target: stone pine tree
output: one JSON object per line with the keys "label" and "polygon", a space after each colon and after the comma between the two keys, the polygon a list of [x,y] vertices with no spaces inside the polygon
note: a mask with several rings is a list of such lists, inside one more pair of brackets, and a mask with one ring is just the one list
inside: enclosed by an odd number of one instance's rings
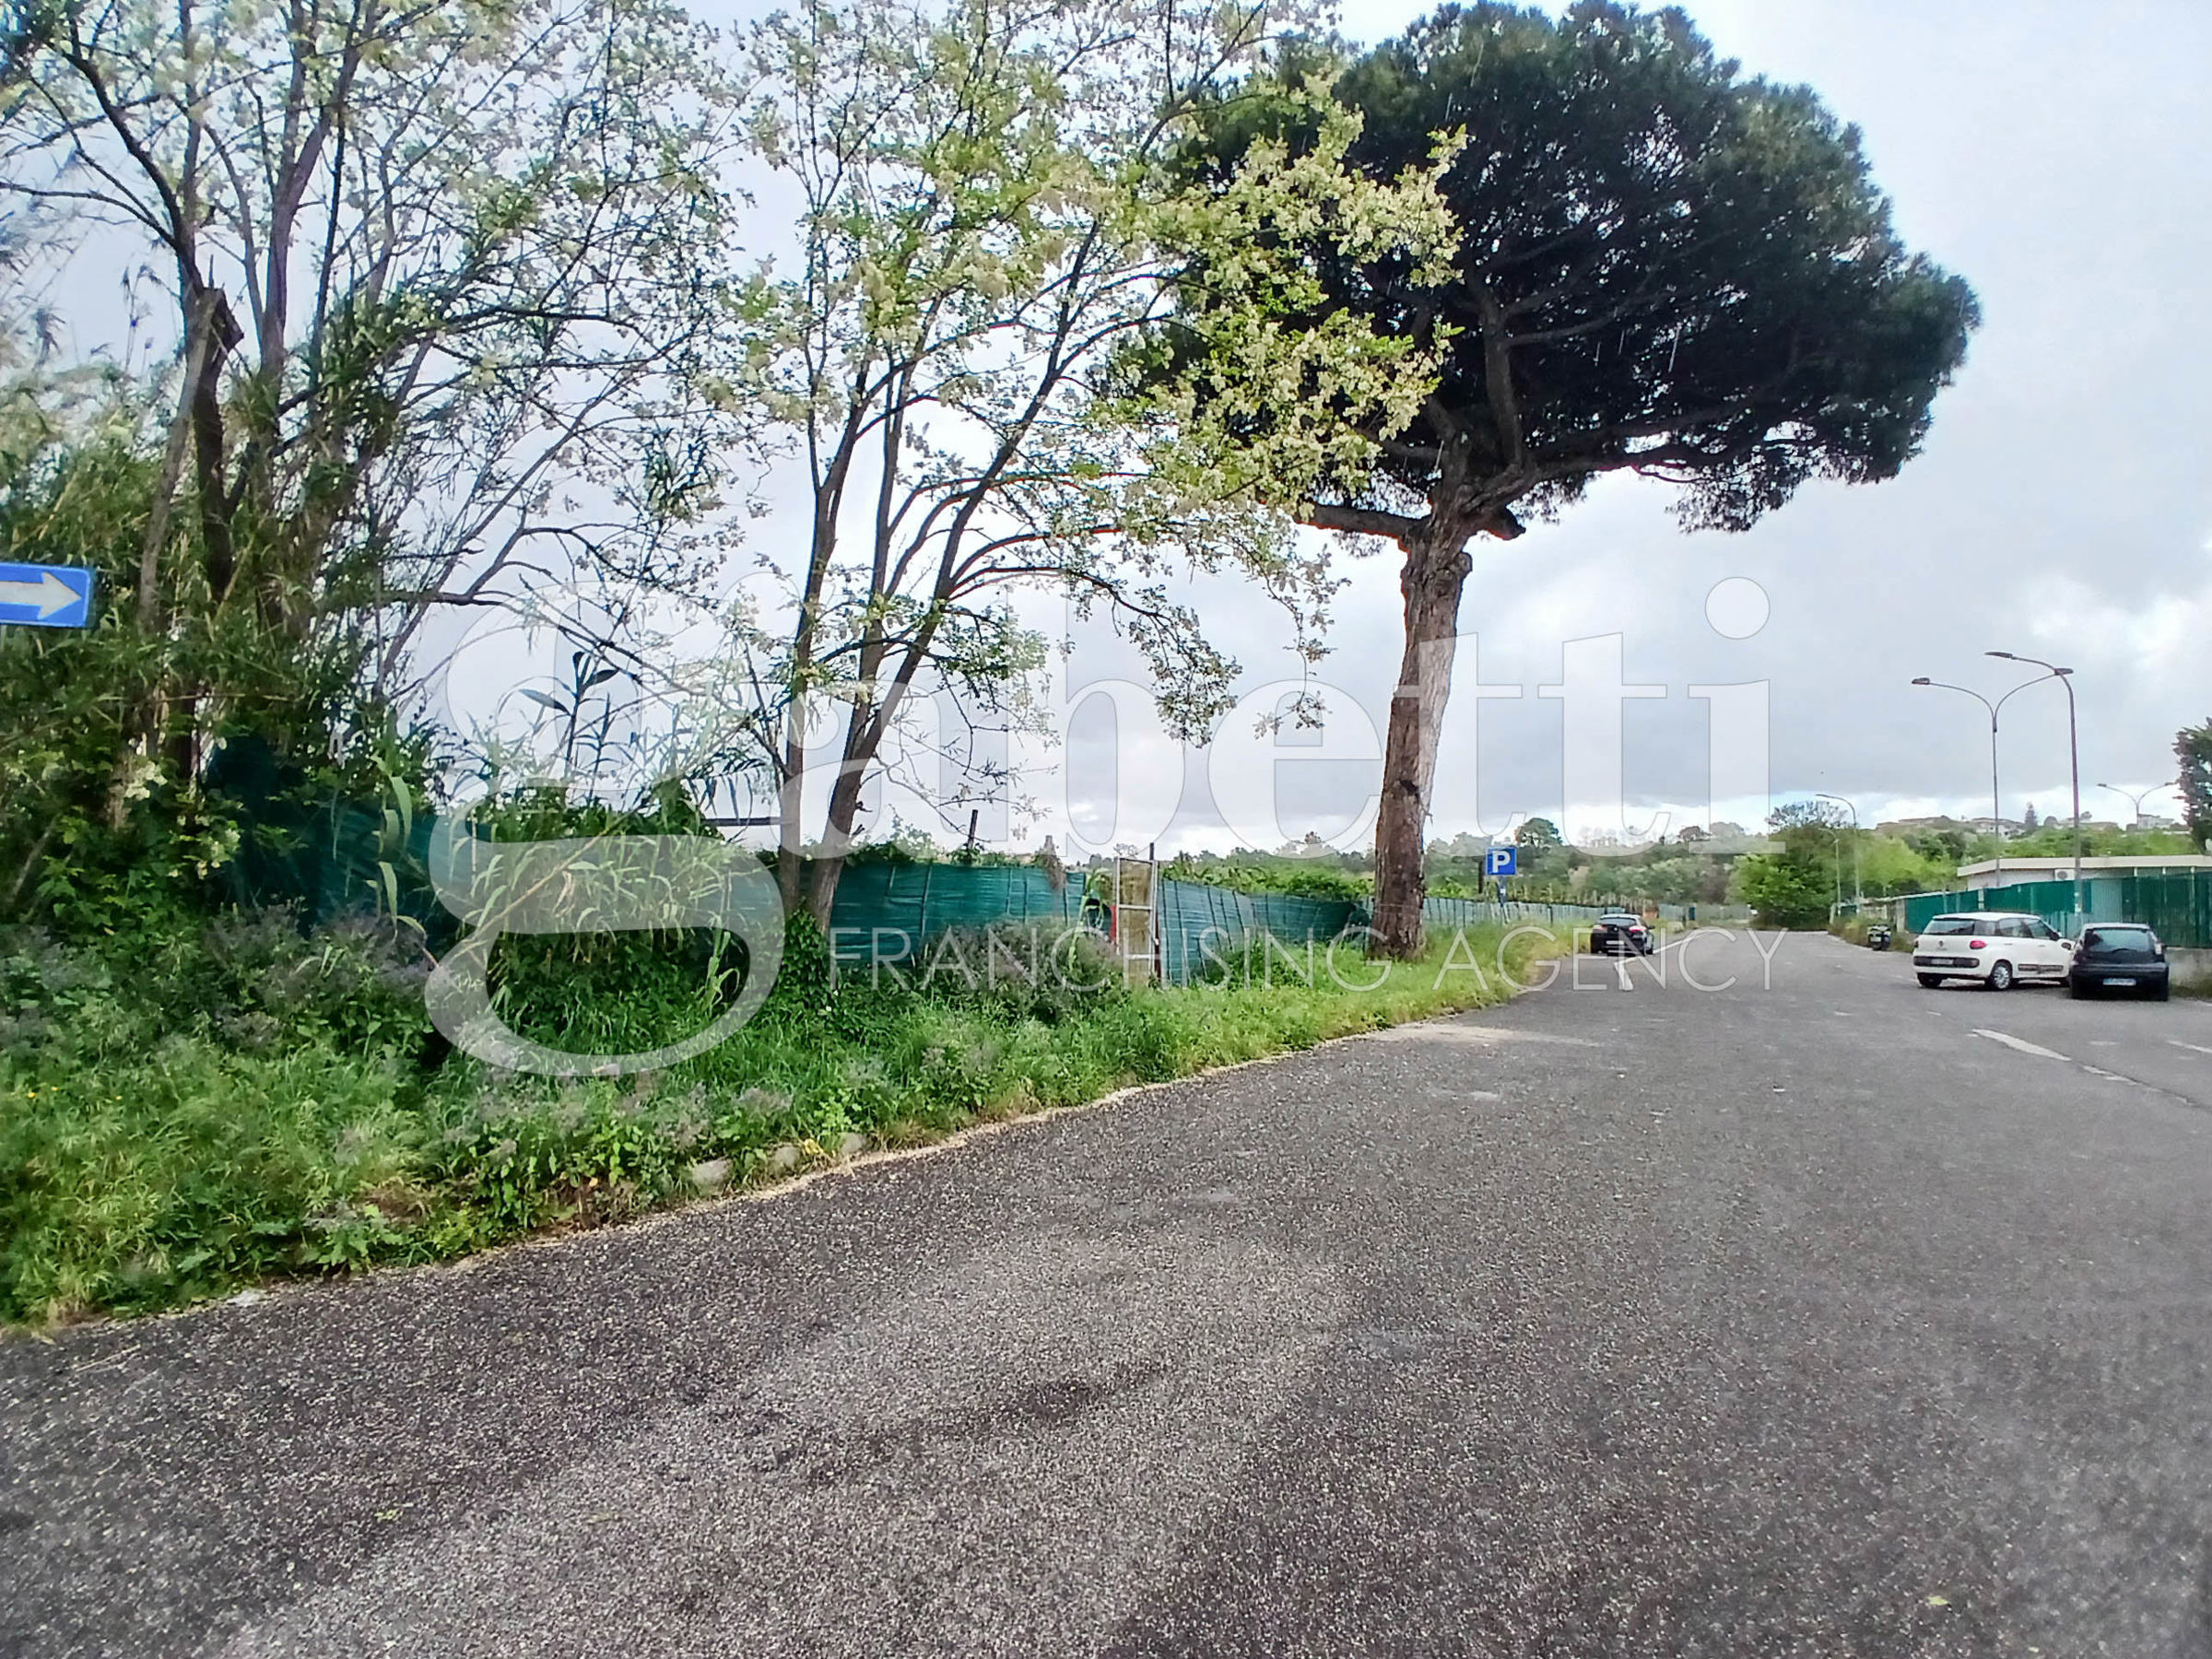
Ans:
{"label": "stone pine tree", "polygon": [[[1960,364],[1978,311],[1968,285],[1902,245],[1858,140],[1809,90],[1746,76],[1695,32],[1682,15],[1585,0],[1557,18],[1500,4],[1445,8],[1352,64],[1320,43],[1279,56],[1273,83],[1221,103],[1192,173],[1206,184],[1260,134],[1300,144],[1324,87],[1363,123],[1343,163],[1382,181],[1448,161],[1438,186],[1457,218],[1458,253],[1441,276],[1399,255],[1358,259],[1317,240],[1311,253],[1326,296],[1303,320],[1324,329],[1352,314],[1411,341],[1439,370],[1409,421],[1361,427],[1364,448],[1300,499],[1274,504],[1306,524],[1396,544],[1406,638],[1387,728],[1377,841],[1376,947],[1395,955],[1419,948],[1425,821],[1472,547],[1478,536],[1512,538],[1576,499],[1602,474],[1629,471],[1675,483],[1686,526],[1744,529],[1813,477],[1864,483],[1892,477],[1921,445],[1935,395]],[[1206,271],[1194,262],[1185,304],[1194,317],[1208,305]],[[1254,440],[1265,435],[1265,413],[1240,422]]]}
{"label": "stone pine tree", "polygon": [[1516,845],[1523,849],[1539,853],[1560,847],[1564,844],[1563,838],[1558,828],[1550,819],[1539,817],[1528,819],[1518,830],[1514,838]]}

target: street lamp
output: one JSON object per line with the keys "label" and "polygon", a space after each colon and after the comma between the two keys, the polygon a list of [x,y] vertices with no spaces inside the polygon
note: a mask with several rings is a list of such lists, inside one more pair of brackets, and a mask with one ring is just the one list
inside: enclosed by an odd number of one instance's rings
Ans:
{"label": "street lamp", "polygon": [[2059,678],[2065,686],[2068,700],[2070,757],[2072,771],[2074,848],[2073,869],[2073,915],[2077,935],[2084,912],[2084,898],[2082,867],[2083,840],[2080,802],[2077,702],[2072,682],[2073,669],[2006,652],[1991,651],[1984,654],[1999,659],[2023,663],[2047,669],[2046,677]]}
{"label": "street lamp", "polygon": [[[1864,899],[1859,839],[1859,818],[1854,804],[1847,798],[1833,794],[1817,794],[1815,798],[1841,804],[1850,811],[1854,833],[1853,845],[1853,888],[1854,909],[1863,909]],[[1838,881],[1840,887],[1840,864],[1839,860]]]}
{"label": "street lamp", "polygon": [[1987,697],[1968,688],[1933,680],[1926,677],[1917,677],[1911,682],[1916,686],[1951,689],[1971,697],[1988,710],[1990,718],[1992,780],[1992,830],[1996,841],[1995,874],[2001,877],[2003,867],[2002,851],[2003,836],[2000,798],[1998,788],[1998,715],[2004,703],[2019,691],[2053,676],[2045,675],[2012,688],[1993,703]]}
{"label": "street lamp", "polygon": [[2141,827],[2144,816],[2141,802],[2153,794],[2175,786],[2179,780],[2171,780],[2141,792],[2133,792],[2107,783],[2097,783],[2095,787],[2119,794],[2131,800],[2132,817],[2131,822],[2134,827]]}

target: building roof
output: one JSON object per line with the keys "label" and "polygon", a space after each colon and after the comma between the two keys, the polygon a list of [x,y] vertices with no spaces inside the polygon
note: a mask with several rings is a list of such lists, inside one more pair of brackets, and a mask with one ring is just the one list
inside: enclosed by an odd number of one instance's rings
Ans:
{"label": "building roof", "polygon": [[[2085,856],[2080,863],[2085,875],[2212,869],[2212,856],[2194,854]],[[2006,857],[2000,862],[2004,874],[2044,875],[2055,877],[2070,877],[2075,862],[2070,855],[2052,857]],[[2000,861],[1987,860],[1959,865],[1958,874],[1961,878],[1998,873]]]}

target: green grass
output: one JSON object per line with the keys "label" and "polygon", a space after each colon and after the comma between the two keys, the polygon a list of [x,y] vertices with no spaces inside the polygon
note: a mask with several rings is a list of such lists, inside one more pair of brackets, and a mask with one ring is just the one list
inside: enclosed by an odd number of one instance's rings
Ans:
{"label": "green grass", "polygon": [[[1371,963],[1350,947],[1337,952],[1337,983],[1316,949],[1313,984],[1274,952],[1216,983],[1169,989],[1039,990],[1016,976],[921,992],[850,974],[834,990],[818,943],[796,930],[783,976],[761,1016],[718,1049],[659,1076],[573,1080],[492,1076],[468,1059],[439,1056],[419,1016],[419,977],[393,941],[364,935],[297,940],[281,929],[243,924],[208,944],[102,957],[22,939],[0,954],[13,1011],[0,1016],[0,1319],[22,1324],[175,1307],[262,1279],[442,1259],[532,1232],[615,1221],[699,1196],[698,1166],[728,1160],[727,1190],[771,1182],[865,1147],[916,1146],[961,1129],[1505,997],[1495,934],[1469,935],[1479,974],[1442,941],[1418,964]],[[657,978],[618,951],[598,960],[522,963],[503,991],[520,1028],[529,1008],[552,1009],[535,1034],[577,1048],[665,1040],[678,999],[696,1030],[713,1011],[703,978]],[[1523,935],[1510,956],[1519,972],[1546,942]]]}

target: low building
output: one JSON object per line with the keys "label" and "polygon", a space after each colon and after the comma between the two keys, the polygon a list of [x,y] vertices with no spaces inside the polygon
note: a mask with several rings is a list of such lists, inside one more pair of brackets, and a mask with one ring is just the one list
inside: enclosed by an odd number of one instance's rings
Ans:
{"label": "low building", "polygon": [[[2023,882],[2071,880],[2075,863],[2070,855],[2053,857],[2015,857],[1961,865],[1958,873],[1965,888],[1975,891]],[[2084,879],[2103,877],[2172,875],[2212,870],[2212,856],[2182,854],[2086,856],[2080,861]]]}

